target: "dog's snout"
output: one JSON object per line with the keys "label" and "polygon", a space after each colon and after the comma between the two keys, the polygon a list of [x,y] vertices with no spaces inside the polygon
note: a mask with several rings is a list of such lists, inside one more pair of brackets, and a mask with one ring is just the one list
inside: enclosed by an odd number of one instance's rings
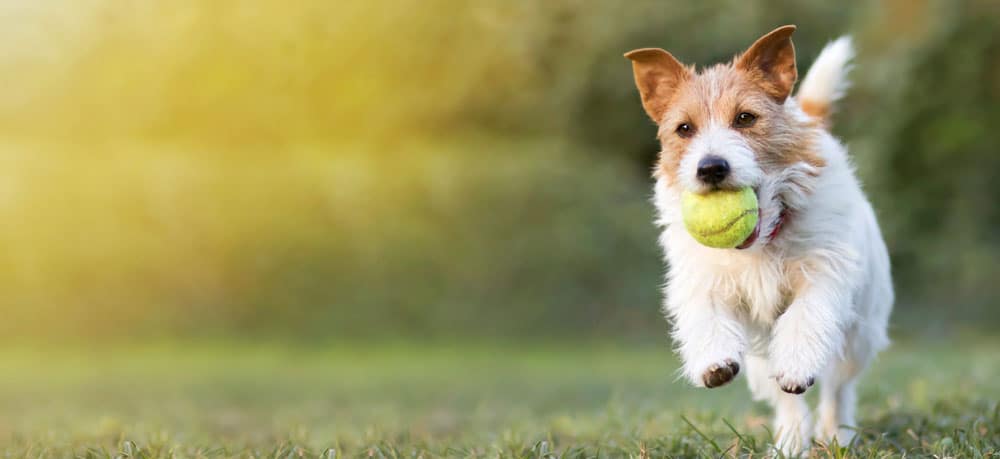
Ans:
{"label": "dog's snout", "polygon": [[706,183],[714,185],[721,183],[729,175],[730,171],[729,163],[724,159],[717,156],[706,156],[699,161],[697,165],[697,178]]}

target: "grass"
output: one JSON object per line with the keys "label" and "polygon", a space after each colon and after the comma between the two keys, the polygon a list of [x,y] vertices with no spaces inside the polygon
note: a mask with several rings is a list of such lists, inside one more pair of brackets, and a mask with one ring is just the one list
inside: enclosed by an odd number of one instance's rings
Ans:
{"label": "grass", "polygon": [[[691,388],[675,379],[676,361],[665,345],[554,344],[341,344],[308,348],[261,344],[159,344],[118,348],[5,348],[0,354],[0,453],[4,457],[277,457],[760,457],[768,453],[767,407],[749,401],[744,381],[712,391]],[[866,375],[860,399],[862,433],[854,444],[844,447],[817,445],[809,454],[820,457],[997,457],[1000,453],[1000,360],[996,356],[1000,339],[962,339],[896,343]]]}

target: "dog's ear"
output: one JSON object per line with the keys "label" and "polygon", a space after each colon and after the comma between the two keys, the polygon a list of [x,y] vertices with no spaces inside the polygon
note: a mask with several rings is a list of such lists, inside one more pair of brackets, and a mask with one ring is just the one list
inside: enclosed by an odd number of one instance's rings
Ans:
{"label": "dog's ear", "polygon": [[795,25],[787,25],[778,28],[760,38],[744,53],[737,60],[736,67],[749,73],[754,80],[758,81],[762,88],[779,103],[783,103],[790,93],[797,79],[797,73],[794,47],[791,37],[796,29]]}
{"label": "dog's ear", "polygon": [[690,72],[667,51],[657,48],[644,48],[631,51],[625,54],[625,57],[631,60],[636,85],[639,91],[644,109],[657,125],[661,122],[670,100],[673,94],[682,82],[688,78]]}

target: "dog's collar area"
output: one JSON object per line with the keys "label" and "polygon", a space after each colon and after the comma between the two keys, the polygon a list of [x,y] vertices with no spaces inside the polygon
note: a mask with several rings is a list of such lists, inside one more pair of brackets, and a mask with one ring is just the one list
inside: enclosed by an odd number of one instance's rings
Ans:
{"label": "dog's collar area", "polygon": [[773,241],[777,236],[780,232],[784,225],[788,217],[788,208],[782,205],[782,209],[774,226],[768,236],[768,242]]}

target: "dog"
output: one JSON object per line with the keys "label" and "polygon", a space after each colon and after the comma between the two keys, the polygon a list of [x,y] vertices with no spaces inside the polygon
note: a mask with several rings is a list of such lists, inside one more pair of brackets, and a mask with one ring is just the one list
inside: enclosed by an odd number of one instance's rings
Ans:
{"label": "dog", "polygon": [[[811,446],[812,438],[847,445],[854,439],[856,379],[888,342],[888,319],[894,301],[889,258],[874,212],[856,177],[845,147],[829,131],[831,112],[848,85],[846,77],[854,52],[850,37],[837,38],[822,50],[795,96],[790,95],[798,78],[793,41],[794,25],[785,25],[766,34],[730,62],[701,69],[683,65],[665,50],[648,48],[628,52],[644,110],[658,126],[657,136],[662,146],[653,175],[655,179],[654,201],[662,233],[659,238],[667,263],[664,312],[672,325],[672,336],[683,363],[682,376],[698,387],[715,388],[731,382],[743,368],[754,398],[773,405],[775,446],[787,454],[797,454]],[[682,225],[681,194],[685,191],[698,193],[752,187],[758,197],[760,218],[753,233],[737,249],[715,249],[698,244]],[[814,426],[803,394],[815,382],[819,383],[818,417]]]}

